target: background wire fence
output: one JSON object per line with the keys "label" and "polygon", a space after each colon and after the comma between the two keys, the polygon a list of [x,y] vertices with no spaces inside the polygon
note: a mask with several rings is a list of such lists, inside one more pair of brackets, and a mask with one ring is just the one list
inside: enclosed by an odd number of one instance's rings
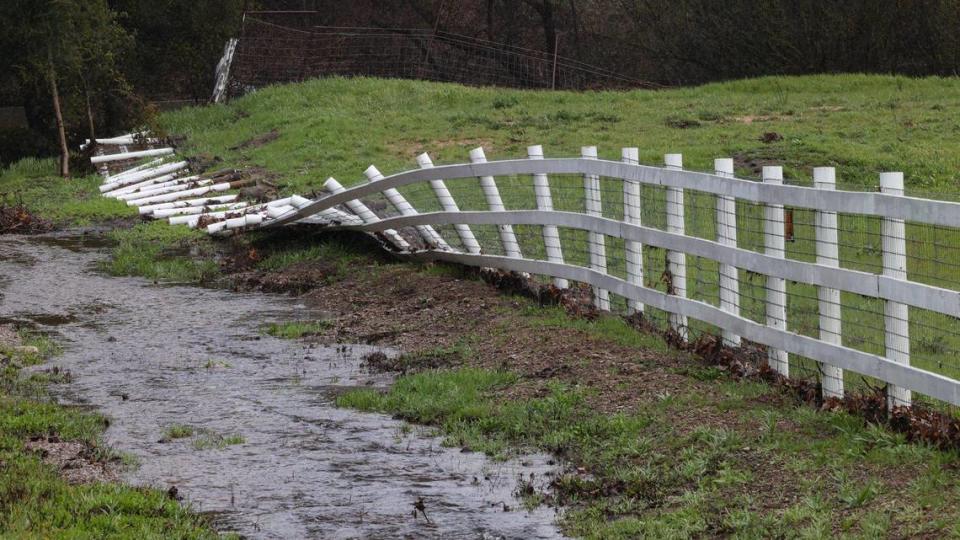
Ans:
{"label": "background wire fence", "polygon": [[[910,280],[960,291],[960,229],[916,223],[906,223],[907,272]],[[912,366],[960,380],[960,321],[953,317],[910,306],[909,311],[909,352]],[[886,354],[885,300],[840,291],[842,345],[881,356]],[[878,274],[883,272],[881,218],[841,213],[838,218],[839,267]],[[626,242],[622,239],[559,226],[563,260],[568,264],[591,267],[591,255],[602,241],[607,273],[622,279],[628,278]],[[786,327],[788,331],[820,339],[820,297],[817,285],[786,281]],[[817,262],[816,210],[786,207],[783,227],[786,259]],[[686,254],[686,297],[719,306],[721,293],[720,264],[708,258]],[[717,195],[695,190],[684,190],[685,235],[717,241]],[[760,323],[767,324],[768,277],[739,268],[738,308],[741,316]],[[737,243],[739,248],[764,253],[764,205],[736,200]],[[588,208],[583,175],[549,175],[549,182],[554,210],[586,213]],[[497,176],[496,182],[506,210],[534,210],[538,208],[532,175]],[[665,292],[670,288],[666,248],[644,245],[642,249],[643,286]],[[644,185],[640,186],[642,225],[666,231],[668,206],[665,187]],[[461,211],[485,211],[491,209],[476,178],[444,180]],[[524,258],[547,260],[544,226],[536,225],[509,225]],[[602,217],[624,221],[624,180],[602,177],[598,183]],[[443,211],[430,184],[423,182],[399,188],[406,198],[420,212]],[[485,255],[508,255],[502,240],[502,225],[470,225]],[[788,356],[790,377],[821,383],[825,375],[818,362],[792,354]],[[842,383],[847,392],[883,387],[885,383],[847,370]],[[689,340],[695,340],[703,334],[720,335],[721,328],[689,319]],[[452,247],[466,252],[453,225],[433,226]],[[647,306],[643,317],[660,328],[668,328],[669,314]],[[397,213],[381,194],[366,201],[387,216]],[[627,314],[627,300],[611,294],[611,311]],[[928,194],[929,198],[956,199],[956,194]],[[930,398],[916,395],[914,401],[935,402]],[[550,276],[540,276],[546,284]]]}
{"label": "background wire fence", "polygon": [[331,76],[362,76],[413,79],[516,88],[597,89],[649,87],[653,85],[570,59],[546,53],[444,32],[415,29],[350,28],[306,26],[296,28],[265,20],[266,14],[245,17],[230,73],[228,95],[235,96],[265,85]]}

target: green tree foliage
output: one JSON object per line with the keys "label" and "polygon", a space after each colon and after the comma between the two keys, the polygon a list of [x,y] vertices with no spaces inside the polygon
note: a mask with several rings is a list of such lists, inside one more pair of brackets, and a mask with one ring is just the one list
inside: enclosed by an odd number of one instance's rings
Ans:
{"label": "green tree foliage", "polygon": [[200,103],[209,98],[213,85],[215,68],[226,41],[237,34],[245,4],[251,4],[242,0],[208,1],[204,0],[110,0],[111,7],[120,14],[121,25],[136,38],[136,48],[126,67],[128,78],[141,93],[154,100],[191,98]]}
{"label": "green tree foliage", "polygon": [[118,68],[121,57],[132,44],[131,39],[117,23],[115,15],[103,0],[10,0],[0,4],[0,25],[4,30],[4,49],[7,65],[16,76],[25,102],[32,108],[31,115],[42,132],[51,133],[55,137],[60,155],[60,175],[69,176],[70,142],[76,142],[81,132],[94,133],[96,112],[116,106],[108,102],[129,97],[128,87]]}

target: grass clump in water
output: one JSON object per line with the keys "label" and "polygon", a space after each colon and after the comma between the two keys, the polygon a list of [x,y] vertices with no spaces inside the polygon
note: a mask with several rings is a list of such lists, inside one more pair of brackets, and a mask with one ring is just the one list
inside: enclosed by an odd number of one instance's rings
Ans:
{"label": "grass clump in water", "polygon": [[293,321],[270,323],[264,327],[264,332],[268,335],[283,339],[298,339],[303,337],[317,335],[321,334],[333,326],[332,321],[322,320],[314,321]]}
{"label": "grass clump in water", "polygon": [[110,237],[118,243],[109,261],[102,264],[102,268],[113,276],[139,276],[155,280],[196,283],[210,280],[219,273],[219,267],[212,258],[213,252],[212,241],[206,233],[185,227],[174,227],[162,222],[153,222],[137,225],[131,229],[119,230],[110,233]]}

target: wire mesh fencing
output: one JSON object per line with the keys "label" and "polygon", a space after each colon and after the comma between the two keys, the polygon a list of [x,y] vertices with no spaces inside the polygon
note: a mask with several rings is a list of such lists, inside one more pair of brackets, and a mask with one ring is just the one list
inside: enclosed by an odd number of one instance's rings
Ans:
{"label": "wire mesh fencing", "polygon": [[[667,155],[664,168],[636,165],[635,149],[624,149],[624,163],[596,159],[596,150],[588,147],[579,159],[544,159],[540,147],[531,147],[528,159],[488,163],[481,149],[471,152],[471,162],[397,174],[386,178],[368,169],[367,182],[312,204],[323,209],[351,200],[361,201],[379,216],[363,230],[398,229],[414,251],[431,258],[516,270],[525,268],[544,282],[563,286],[578,280],[590,286],[596,308],[626,315],[640,314],[650,324],[673,331],[681,340],[693,341],[704,335],[718,336],[734,350],[760,352],[751,356],[783,376],[813,383],[825,398],[885,387],[890,408],[921,402],[940,406],[960,404],[960,273],[960,204],[902,195],[902,174],[881,174],[881,192],[836,190],[832,168],[814,169],[814,183],[783,182],[780,167],[766,167],[760,181],[734,178],[732,160],[717,160],[717,171],[707,174],[682,170],[682,156]],[[420,156],[422,168],[434,167],[427,156]]]}
{"label": "wire mesh fencing", "polygon": [[650,87],[654,85],[571,59],[547,53],[445,32],[417,29],[352,28],[309,26],[294,27],[267,21],[265,15],[246,15],[232,62],[227,92],[233,97],[266,85],[328,76],[398,78],[460,83],[470,85],[575,90]]}

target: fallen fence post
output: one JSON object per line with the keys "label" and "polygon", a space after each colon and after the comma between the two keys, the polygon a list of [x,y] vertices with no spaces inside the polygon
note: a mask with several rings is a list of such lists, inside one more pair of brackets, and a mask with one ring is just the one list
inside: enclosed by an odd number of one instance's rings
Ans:
{"label": "fallen fence post", "polygon": [[[828,343],[842,345],[841,296],[839,289],[818,286],[819,326],[820,339]],[[838,225],[838,213],[816,210],[816,242],[817,264],[833,267],[839,267]],[[842,369],[821,362],[820,367],[822,378],[822,398],[842,398],[844,394],[844,377]],[[813,169],[814,187],[825,190],[834,190],[836,183],[835,167],[818,167]]]}
{"label": "fallen fence post", "polygon": [[[492,176],[482,176],[478,179],[490,210],[493,212],[501,212],[506,211],[497,187],[495,180]],[[505,254],[509,257],[516,258],[522,258],[522,254],[514,231],[512,225],[499,225],[498,230]],[[470,151],[470,158],[472,163],[487,163],[484,151],[481,146]]]}
{"label": "fallen fence post", "polygon": [[[451,251],[451,247],[449,245],[431,225],[419,225],[415,227],[429,248]],[[400,192],[394,188],[383,189],[382,192],[394,207],[399,211],[401,215],[407,216],[418,215],[418,213]],[[385,178],[375,166],[371,165],[363,172],[369,182],[375,183]]]}
{"label": "fallen fence post", "polygon": [[[784,209],[782,204],[767,204],[764,209],[764,232],[765,254],[772,257],[785,258],[784,217]],[[766,279],[766,324],[778,330],[786,330],[786,279],[770,275]],[[787,351],[771,347],[767,349],[769,366],[784,377],[789,376],[789,362]],[[781,185],[783,180],[782,166],[765,166],[762,170],[762,181],[767,184]]]}
{"label": "fallen fence post", "polygon": [[[460,212],[459,207],[453,197],[443,180],[439,179],[437,180],[431,180],[430,184],[443,210],[447,212]],[[477,254],[481,252],[480,246],[469,226],[465,224],[455,224],[454,227],[460,239],[462,244],[468,253]],[[430,157],[426,152],[417,157],[417,162],[420,167],[425,169],[434,167],[433,163]]]}
{"label": "fallen fence post", "polygon": [[[602,205],[600,185],[600,178],[596,175],[586,174],[583,176],[585,199],[585,210],[587,215],[602,217]],[[591,268],[602,273],[607,273],[605,237],[601,232],[588,231],[588,246]],[[595,307],[603,311],[610,311],[609,291],[597,287],[593,287]],[[581,148],[581,158],[597,160],[597,148],[593,146],[586,146]]]}
{"label": "fallen fence post", "polygon": [[[543,225],[542,232],[547,260],[551,262],[564,264],[561,240],[558,227],[553,225]],[[533,181],[537,207],[538,211],[553,211],[553,205],[548,176],[544,174],[533,174]],[[542,146],[538,145],[528,146],[528,160],[543,160],[544,156]],[[553,277],[553,285],[561,290],[569,287],[569,281],[563,278]]]}
{"label": "fallen fence post", "polygon": [[[624,221],[629,224],[636,225],[642,225],[641,201],[641,186],[639,182],[623,179]],[[631,240],[625,240],[625,257],[627,281],[632,284],[643,287],[643,243]],[[639,164],[639,149],[634,147],[622,148],[622,162],[635,165]],[[633,298],[627,298],[628,314],[643,313],[644,309],[643,303]]]}
{"label": "fallen fence post", "polygon": [[173,154],[174,152],[173,148],[169,148],[154,149],[130,152],[125,152],[114,154],[95,156],[90,158],[92,164],[96,164],[145,157],[161,156]]}
{"label": "fallen fence post", "polygon": [[[684,194],[682,188],[666,187],[666,231],[674,234],[685,235],[685,228]],[[686,299],[686,256],[684,252],[668,250],[666,254],[668,263],[668,293],[681,297]],[[671,327],[683,342],[688,340],[689,336],[687,316],[671,313],[669,317]],[[682,154],[666,154],[664,158],[666,170],[682,170]]]}
{"label": "fallen fence post", "polygon": [[[716,201],[717,223],[717,242],[723,245],[737,248],[737,229],[736,198],[727,196],[717,195]],[[737,267],[727,264],[719,264],[719,305],[721,309],[739,317],[740,310],[739,305],[740,300],[739,287],[739,271]],[[719,158],[714,161],[715,175],[734,178],[734,163],[732,158]],[[742,344],[740,336],[725,329],[722,332],[723,344],[728,347],[738,347]]]}
{"label": "fallen fence post", "polygon": [[[377,222],[381,220],[364,204],[358,200],[352,200],[345,203],[347,207],[368,224]],[[396,230],[391,229],[387,229],[382,232],[398,249],[405,251],[409,251],[411,246]],[[338,181],[331,177],[326,180],[323,187],[335,195],[346,191]]]}
{"label": "fallen fence post", "polygon": [[[910,365],[909,316],[909,307],[905,304],[887,300],[884,305],[885,349],[885,357],[900,364]],[[907,280],[906,237],[905,220],[884,218],[881,224],[883,276],[899,280]],[[880,188],[882,193],[891,195],[904,196],[904,179],[902,171],[880,174]],[[890,384],[887,391],[888,408],[912,405],[912,392],[908,389]]]}

